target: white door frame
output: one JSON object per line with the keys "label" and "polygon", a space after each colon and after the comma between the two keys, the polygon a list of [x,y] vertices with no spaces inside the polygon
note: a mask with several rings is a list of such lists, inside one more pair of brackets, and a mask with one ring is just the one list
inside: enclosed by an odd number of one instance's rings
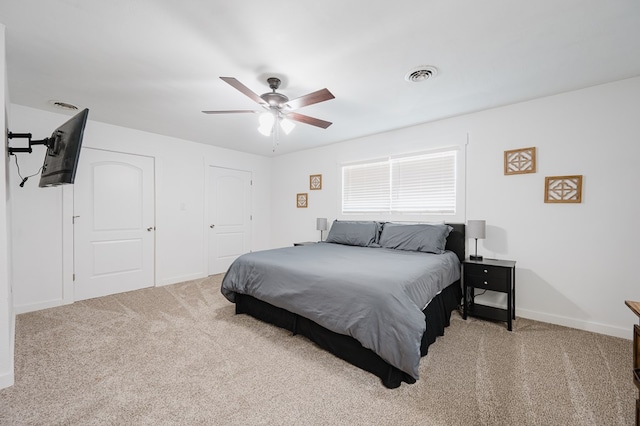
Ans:
{"label": "white door frame", "polygon": [[74,237],[73,228],[74,194],[74,189],[73,185],[62,185],[62,269],[62,304],[70,304],[75,301],[74,294]]}
{"label": "white door frame", "polygon": [[[74,185],[62,185],[62,292],[62,304],[69,304],[75,302],[74,293],[74,235],[73,224],[74,202]],[[154,216],[154,222],[157,226],[156,220],[157,198],[157,158],[153,156],[131,152],[109,150],[87,146],[85,147],[99,151],[111,152],[148,157],[154,159],[154,170],[153,174],[154,188],[153,204]],[[157,287],[157,233],[154,242],[153,281],[153,286]],[[82,161],[82,154],[80,154],[80,161]]]}

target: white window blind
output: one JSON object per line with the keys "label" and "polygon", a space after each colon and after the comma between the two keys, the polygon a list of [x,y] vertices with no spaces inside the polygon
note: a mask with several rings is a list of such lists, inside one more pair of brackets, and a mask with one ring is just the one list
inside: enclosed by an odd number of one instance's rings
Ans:
{"label": "white window blind", "polygon": [[362,164],[346,165],[342,167],[343,182],[342,213],[414,213],[437,214],[454,214],[456,209],[456,150],[394,158]]}
{"label": "white window blind", "polygon": [[346,166],[342,167],[343,183],[343,212],[376,212],[389,211],[391,207],[390,191],[391,183],[389,178],[390,174],[390,162],[386,161]]}

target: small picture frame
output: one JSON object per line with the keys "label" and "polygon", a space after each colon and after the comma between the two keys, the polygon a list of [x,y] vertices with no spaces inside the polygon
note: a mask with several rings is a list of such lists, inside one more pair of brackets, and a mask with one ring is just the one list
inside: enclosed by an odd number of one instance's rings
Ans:
{"label": "small picture frame", "polygon": [[296,204],[297,208],[307,208],[308,206],[308,194],[306,193],[298,193],[296,196]]}
{"label": "small picture frame", "polygon": [[510,175],[532,173],[536,172],[536,147],[529,147],[525,148],[504,151],[504,175]]}
{"label": "small picture frame", "polygon": [[321,190],[322,188],[322,175],[320,174],[316,174],[314,175],[310,175],[310,190]]}
{"label": "small picture frame", "polygon": [[570,176],[555,176],[545,177],[545,203],[581,203],[582,197],[582,175],[572,175]]}

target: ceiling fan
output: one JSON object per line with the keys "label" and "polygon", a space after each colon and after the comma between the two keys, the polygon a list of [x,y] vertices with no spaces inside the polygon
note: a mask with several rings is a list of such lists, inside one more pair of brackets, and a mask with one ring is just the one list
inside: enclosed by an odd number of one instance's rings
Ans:
{"label": "ceiling fan", "polygon": [[281,83],[280,79],[275,77],[271,77],[266,80],[269,86],[272,91],[259,95],[255,93],[236,79],[231,77],[219,77],[224,81],[263,107],[265,111],[255,110],[233,110],[211,111],[202,111],[203,113],[208,114],[245,113],[263,113],[260,118],[260,126],[258,130],[262,133],[266,135],[272,134],[276,126],[274,125],[277,120],[284,131],[288,134],[294,126],[288,119],[326,129],[333,123],[327,121],[294,112],[293,111],[302,107],[333,99],[334,95],[329,90],[325,88],[291,100],[283,94],[276,92]]}

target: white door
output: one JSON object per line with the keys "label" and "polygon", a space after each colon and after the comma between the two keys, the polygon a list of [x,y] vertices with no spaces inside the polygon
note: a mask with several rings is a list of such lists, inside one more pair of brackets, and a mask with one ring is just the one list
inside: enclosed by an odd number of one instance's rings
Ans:
{"label": "white door", "polygon": [[83,148],[74,185],[74,300],[81,300],[154,286],[154,245],[155,241],[154,212],[154,159],[149,157]]}
{"label": "white door", "polygon": [[225,272],[234,260],[239,256],[250,251],[251,233],[251,172],[210,166],[209,170],[208,193],[208,206],[209,260],[208,273],[211,275]]}

